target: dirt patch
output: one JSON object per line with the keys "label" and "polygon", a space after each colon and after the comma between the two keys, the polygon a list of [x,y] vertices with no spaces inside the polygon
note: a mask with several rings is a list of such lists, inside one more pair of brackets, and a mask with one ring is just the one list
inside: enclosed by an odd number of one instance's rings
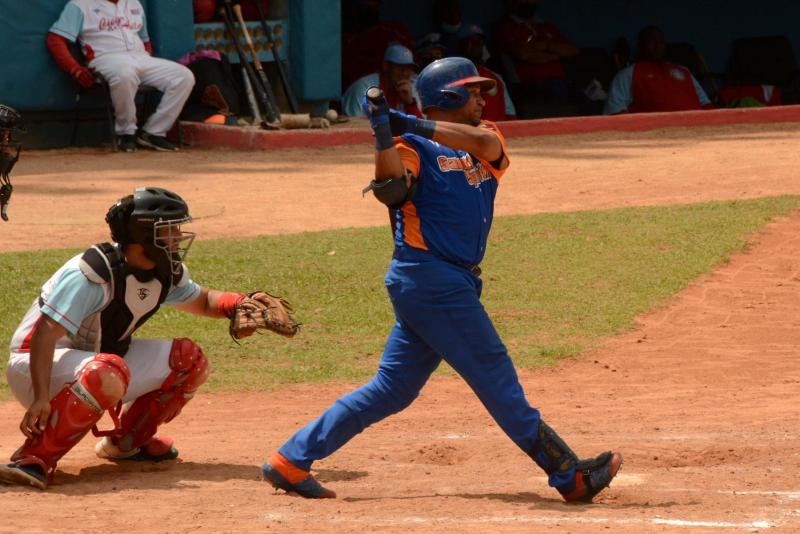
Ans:
{"label": "dirt patch", "polygon": [[[800,328],[800,214],[771,223],[747,251],[677,295],[669,307],[639,318],[637,329],[553,370],[519,373],[529,399],[582,456],[613,447],[625,453],[625,466],[611,488],[592,506],[563,505],[538,469],[504,436],[461,380],[441,376],[431,381],[413,407],[370,428],[337,453],[316,465],[317,476],[340,494],[336,501],[315,502],[277,493],[258,480],[260,463],[289,435],[357,384],[299,386],[268,393],[199,395],[166,430],[180,446],[182,461],[168,465],[115,465],[95,458],[92,439],[85,439],[59,464],[58,483],[45,493],[1,486],[0,530],[18,531],[126,529],[180,532],[279,531],[351,532],[360,529],[427,532],[706,531],[800,530],[800,484],[796,481],[800,448],[800,368],[797,364]],[[105,237],[96,227],[111,199],[142,183],[159,183],[185,194],[195,209],[201,238],[384,224],[386,215],[371,199],[360,200],[359,188],[369,177],[371,156],[368,146],[256,154],[190,151],[176,155],[49,152],[29,154],[20,164],[10,225],[0,225],[0,251],[84,244]],[[604,134],[509,141],[512,164],[498,199],[498,214],[561,211],[755,197],[799,192],[797,126],[750,126],[620,135]],[[11,402],[0,404],[0,456],[8,456],[20,442],[17,426],[23,409]]]}

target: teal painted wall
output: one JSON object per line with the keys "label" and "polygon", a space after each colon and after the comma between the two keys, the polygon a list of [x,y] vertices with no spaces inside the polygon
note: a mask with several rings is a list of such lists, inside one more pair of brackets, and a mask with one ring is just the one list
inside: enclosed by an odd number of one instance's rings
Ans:
{"label": "teal painted wall", "polygon": [[341,31],[340,0],[291,0],[289,7],[289,25],[291,29],[289,53],[292,66],[292,81],[299,98],[303,100],[318,101],[340,98],[341,74]]}

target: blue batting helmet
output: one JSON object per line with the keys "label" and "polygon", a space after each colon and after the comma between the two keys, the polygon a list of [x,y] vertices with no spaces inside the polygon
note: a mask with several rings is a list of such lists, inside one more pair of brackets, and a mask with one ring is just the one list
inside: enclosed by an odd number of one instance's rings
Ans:
{"label": "blue batting helmet", "polygon": [[496,82],[489,78],[481,77],[472,61],[462,57],[447,57],[431,63],[421,71],[416,81],[416,89],[422,102],[423,110],[433,107],[448,110],[460,108],[466,104],[469,98],[468,84],[480,84],[481,92],[487,92],[495,87]]}

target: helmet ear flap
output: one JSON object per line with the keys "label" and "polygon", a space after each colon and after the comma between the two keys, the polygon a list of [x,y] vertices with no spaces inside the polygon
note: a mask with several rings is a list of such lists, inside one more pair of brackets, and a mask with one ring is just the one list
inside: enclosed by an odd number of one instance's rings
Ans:
{"label": "helmet ear flap", "polygon": [[110,228],[112,240],[117,243],[124,244],[128,244],[133,242],[128,228],[129,219],[134,207],[132,195],[130,195],[121,199],[110,208],[107,213],[105,219]]}

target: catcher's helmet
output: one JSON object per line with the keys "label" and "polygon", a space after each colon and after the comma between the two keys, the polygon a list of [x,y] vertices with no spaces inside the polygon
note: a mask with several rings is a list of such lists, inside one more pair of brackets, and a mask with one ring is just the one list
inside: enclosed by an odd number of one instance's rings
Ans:
{"label": "catcher's helmet", "polygon": [[494,80],[480,76],[474,64],[468,59],[461,57],[449,57],[434,61],[422,70],[416,81],[416,88],[422,102],[423,110],[433,107],[447,110],[458,109],[465,105],[469,99],[469,91],[467,85],[474,84],[480,84],[481,92],[487,92],[494,88],[496,84]]}
{"label": "catcher's helmet", "polygon": [[195,233],[182,231],[180,226],[192,221],[186,202],[175,193],[159,187],[142,187],[135,189],[133,196],[129,195],[121,199],[108,210],[106,217],[114,241],[123,245],[135,243],[143,246],[148,257],[157,264],[160,273],[175,277],[181,275],[181,265],[195,237]]}
{"label": "catcher's helmet", "polygon": [[21,115],[17,111],[10,107],[2,104],[0,104],[0,130],[19,131],[24,132]]}

